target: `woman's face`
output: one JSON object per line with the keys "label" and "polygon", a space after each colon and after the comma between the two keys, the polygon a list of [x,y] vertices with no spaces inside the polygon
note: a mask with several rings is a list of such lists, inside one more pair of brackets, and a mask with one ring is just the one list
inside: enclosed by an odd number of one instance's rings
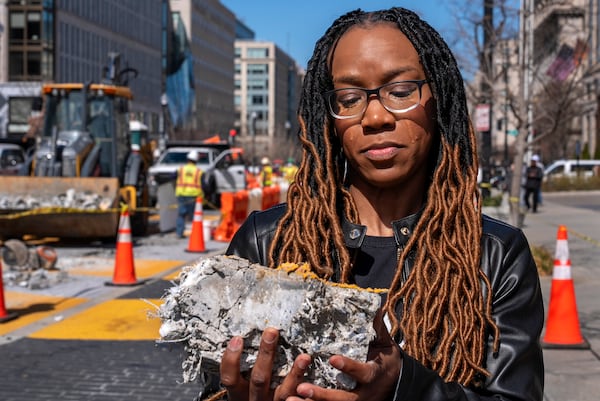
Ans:
{"label": "woman's face", "polygon": [[[345,155],[349,163],[349,179],[351,185],[367,184],[381,189],[412,184],[422,188],[428,177],[428,164],[436,127],[434,103],[429,85],[424,83],[420,102],[414,109],[401,113],[394,113],[387,110],[374,94],[370,96],[364,114],[346,119],[335,119],[335,130],[341,141]],[[403,33],[391,24],[383,23],[368,27],[355,27],[346,32],[340,39],[332,55],[331,70],[335,89],[354,87],[372,89],[388,83],[406,80],[422,80],[426,78],[416,50]]]}

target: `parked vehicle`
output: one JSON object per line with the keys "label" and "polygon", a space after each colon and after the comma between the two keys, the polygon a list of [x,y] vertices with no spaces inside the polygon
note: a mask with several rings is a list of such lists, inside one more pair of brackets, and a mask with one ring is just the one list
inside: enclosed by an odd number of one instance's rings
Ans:
{"label": "parked vehicle", "polygon": [[167,182],[176,180],[177,170],[186,163],[186,155],[193,150],[197,151],[199,155],[198,167],[203,170],[203,186],[209,206],[220,207],[220,194],[224,192],[235,192],[246,188],[246,167],[242,148],[231,148],[226,144],[198,144],[198,142],[172,142],[156,161],[149,169],[149,192],[152,205],[157,203],[158,186]]}
{"label": "parked vehicle", "polygon": [[554,178],[565,177],[580,177],[587,178],[600,173],[600,160],[585,160],[569,159],[567,160],[557,160],[550,164],[544,171],[544,180],[550,180]]}
{"label": "parked vehicle", "polygon": [[235,192],[246,189],[247,185],[247,171],[246,162],[243,155],[243,149],[239,148],[232,148],[221,152],[211,165],[204,170],[203,179],[203,189],[207,200],[212,207],[221,208],[221,194],[225,192]]}
{"label": "parked vehicle", "polygon": [[187,162],[187,155],[190,151],[194,150],[198,153],[199,157],[197,165],[204,171],[212,164],[220,152],[217,148],[201,146],[173,146],[167,148],[159,157],[153,165],[149,169],[149,192],[151,203],[156,205],[158,187],[167,182],[176,180],[177,170]]}
{"label": "parked vehicle", "polygon": [[14,144],[4,143],[0,143],[0,175],[18,175],[22,169],[25,162],[25,154],[24,150],[21,146]]}

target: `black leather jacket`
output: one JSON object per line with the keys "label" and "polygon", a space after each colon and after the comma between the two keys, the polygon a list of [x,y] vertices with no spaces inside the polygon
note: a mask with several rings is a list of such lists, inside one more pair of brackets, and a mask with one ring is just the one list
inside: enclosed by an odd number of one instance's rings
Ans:
{"label": "black leather jacket", "polygon": [[[491,336],[484,366],[491,374],[482,388],[476,389],[462,386],[454,382],[446,382],[435,372],[427,368],[403,352],[403,364],[401,377],[394,400],[420,401],[473,400],[508,400],[541,401],[543,396],[543,359],[539,340],[544,320],[543,303],[537,270],[531,255],[528,243],[522,231],[500,221],[483,216],[482,253],[482,269],[491,282],[493,293],[493,318],[500,329],[500,350],[494,355]],[[267,265],[269,247],[279,220],[285,211],[287,205],[283,204],[262,212],[253,212],[235,234],[226,252],[246,258],[256,263]],[[418,219],[419,215],[413,215],[392,223],[398,247],[403,247]],[[352,247],[360,246],[366,232],[366,227],[344,222],[343,228],[347,246]]]}

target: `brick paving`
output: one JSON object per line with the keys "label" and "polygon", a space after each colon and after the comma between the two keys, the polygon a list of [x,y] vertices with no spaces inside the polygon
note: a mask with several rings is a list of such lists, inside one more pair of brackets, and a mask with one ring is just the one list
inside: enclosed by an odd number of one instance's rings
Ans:
{"label": "brick paving", "polygon": [[[184,358],[182,347],[176,344],[166,344],[153,341],[118,341],[119,333],[114,332],[114,340],[101,341],[40,339],[24,337],[0,346],[0,401],[41,401],[46,400],[59,401],[114,401],[118,400],[139,401],[193,401],[198,399],[200,389],[198,383],[183,383],[181,364]],[[160,298],[164,292],[171,284],[164,280],[156,280],[129,292],[119,298],[125,299]]]}
{"label": "brick paving", "polygon": [[176,345],[157,345],[150,341],[90,341],[44,340],[24,338],[0,347],[1,362],[0,367],[0,399],[4,401],[46,400],[79,401],[151,400],[192,401],[198,396],[198,384],[192,383],[182,384],[181,367],[182,349]]}

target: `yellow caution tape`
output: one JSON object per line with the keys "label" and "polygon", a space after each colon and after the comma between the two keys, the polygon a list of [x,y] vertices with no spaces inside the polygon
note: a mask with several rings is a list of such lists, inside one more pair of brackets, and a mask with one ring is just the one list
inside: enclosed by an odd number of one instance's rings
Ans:
{"label": "yellow caution tape", "polygon": [[[122,202],[118,208],[96,209],[84,209],[60,207],[46,207],[22,210],[23,211],[14,211],[10,213],[0,214],[0,220],[11,220],[34,215],[65,214],[91,214],[114,213],[123,213],[125,209],[130,207],[127,203]],[[133,213],[138,212],[158,212],[160,209],[156,207],[139,207],[131,210]],[[178,208],[178,204],[172,204],[167,206],[168,209],[174,209]],[[203,202],[212,208],[217,209],[215,205],[207,201]]]}

